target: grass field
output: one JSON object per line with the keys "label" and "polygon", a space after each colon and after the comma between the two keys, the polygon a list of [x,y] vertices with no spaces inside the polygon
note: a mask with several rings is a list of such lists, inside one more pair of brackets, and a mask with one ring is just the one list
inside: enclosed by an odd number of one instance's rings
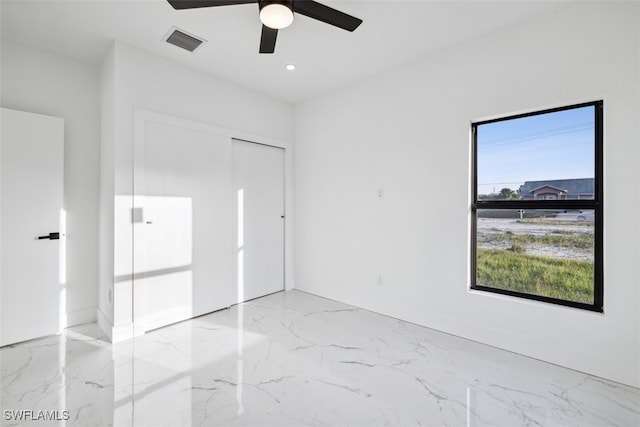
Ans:
{"label": "grass field", "polygon": [[503,250],[488,250],[478,248],[477,253],[477,284],[494,288],[509,290],[530,294],[562,299],[570,301],[592,304],[594,297],[593,293],[594,273],[593,263],[584,261],[537,256]]}
{"label": "grass field", "polygon": [[498,240],[509,240],[523,244],[529,244],[550,245],[561,248],[586,249],[593,250],[594,246],[594,239],[593,234],[569,232],[563,231],[555,231],[552,233],[542,235],[524,234],[515,234],[508,231],[504,233],[493,234],[491,237]]}

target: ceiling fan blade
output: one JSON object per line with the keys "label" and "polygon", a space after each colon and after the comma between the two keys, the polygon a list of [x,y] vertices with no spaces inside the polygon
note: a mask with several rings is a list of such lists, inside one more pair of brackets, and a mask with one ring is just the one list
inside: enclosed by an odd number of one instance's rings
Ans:
{"label": "ceiling fan blade", "polygon": [[224,6],[230,5],[243,4],[258,3],[259,0],[167,0],[173,8],[178,10],[185,9],[201,8],[205,7]]}
{"label": "ceiling fan blade", "polygon": [[263,24],[262,30],[259,53],[262,54],[270,54],[274,53],[278,30],[270,28]]}
{"label": "ceiling fan blade", "polygon": [[353,31],[363,22],[362,20],[312,0],[297,0],[293,2],[293,10],[298,13],[323,22],[349,31]]}

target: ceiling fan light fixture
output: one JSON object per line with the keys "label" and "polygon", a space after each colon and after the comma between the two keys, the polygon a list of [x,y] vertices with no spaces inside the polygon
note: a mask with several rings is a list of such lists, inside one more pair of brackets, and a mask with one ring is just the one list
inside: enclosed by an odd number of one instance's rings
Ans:
{"label": "ceiling fan light fixture", "polygon": [[282,29],[288,27],[293,21],[294,17],[292,9],[288,2],[281,2],[277,1],[273,2],[269,2],[265,1],[260,4],[260,21],[266,26],[273,29]]}

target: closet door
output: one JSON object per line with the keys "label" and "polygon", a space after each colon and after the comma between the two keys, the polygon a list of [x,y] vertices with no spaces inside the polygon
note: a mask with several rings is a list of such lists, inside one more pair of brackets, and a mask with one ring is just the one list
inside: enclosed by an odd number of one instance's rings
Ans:
{"label": "closet door", "polygon": [[235,196],[235,225],[236,291],[237,303],[284,290],[284,149],[233,139],[232,147],[233,192]]}
{"label": "closet door", "polygon": [[204,131],[149,121],[145,125],[143,147],[137,147],[135,195],[133,212],[134,232],[134,319],[136,331],[140,332],[227,307],[233,303],[233,209],[231,189],[231,139]]}

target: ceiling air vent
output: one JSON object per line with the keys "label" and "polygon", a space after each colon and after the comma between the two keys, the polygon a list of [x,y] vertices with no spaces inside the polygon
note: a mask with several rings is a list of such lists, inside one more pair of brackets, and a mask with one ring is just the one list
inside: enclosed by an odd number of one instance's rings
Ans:
{"label": "ceiling air vent", "polygon": [[166,42],[186,50],[190,52],[193,52],[205,42],[206,40],[197,37],[175,27],[172,27],[164,38]]}

